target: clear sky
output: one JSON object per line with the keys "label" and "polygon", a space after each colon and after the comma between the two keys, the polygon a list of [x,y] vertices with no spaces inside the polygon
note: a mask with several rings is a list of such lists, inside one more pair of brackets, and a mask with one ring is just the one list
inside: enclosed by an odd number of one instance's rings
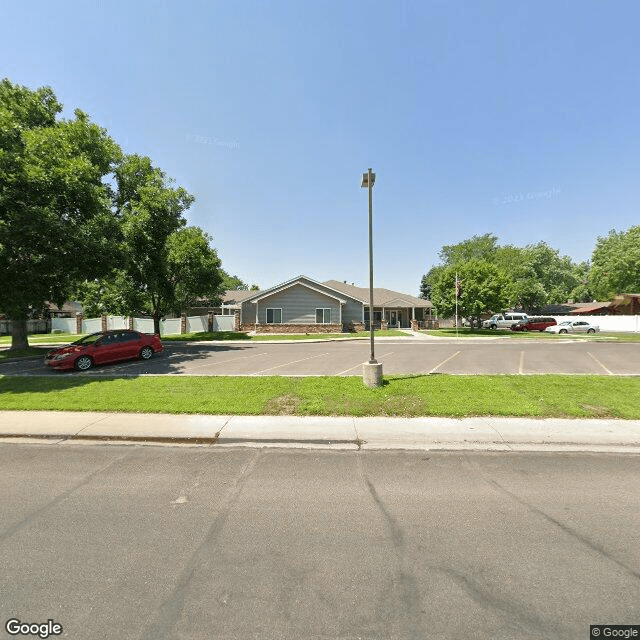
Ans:
{"label": "clear sky", "polygon": [[377,175],[374,191],[375,285],[417,294],[421,277],[436,261],[441,246],[489,232],[518,247],[543,240],[576,260],[589,259],[598,235],[640,224],[640,3],[634,1],[407,1],[349,0],[99,1],[4,0],[0,9],[0,76],[30,87],[52,86],[68,115],[78,106],[109,131],[126,152],[146,155],[197,198],[187,219],[211,234],[226,271],[264,289],[303,273],[317,280],[336,279],[368,286],[367,192],[360,188],[361,174],[371,166]]}

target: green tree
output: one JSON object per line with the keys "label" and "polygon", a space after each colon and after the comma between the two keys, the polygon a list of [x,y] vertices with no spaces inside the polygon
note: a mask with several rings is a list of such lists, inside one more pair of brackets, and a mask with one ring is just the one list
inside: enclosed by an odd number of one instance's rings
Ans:
{"label": "green tree", "polygon": [[432,286],[432,301],[437,310],[439,315],[446,317],[454,315],[456,306],[455,279],[457,274],[460,280],[461,291],[458,300],[458,316],[471,318],[474,324],[479,325],[482,313],[489,311],[498,312],[504,309],[508,302],[508,290],[509,282],[506,276],[494,265],[486,261],[473,259],[457,265],[452,265],[441,269],[433,279]]}
{"label": "green tree", "polygon": [[222,279],[222,283],[221,288],[223,291],[242,290],[248,290],[248,285],[242,281],[239,277],[230,275],[225,271],[221,269]]}
{"label": "green tree", "polygon": [[634,226],[625,231],[611,230],[607,236],[598,238],[592,256],[589,282],[596,297],[601,300],[605,300],[622,293],[640,293],[640,226]]}
{"label": "green tree", "polygon": [[471,260],[478,260],[490,262],[494,262],[498,246],[497,242],[498,238],[493,234],[488,233],[480,236],[475,235],[468,239],[454,245],[444,245],[439,254],[440,261],[445,266],[457,265],[462,264]]}
{"label": "green tree", "polygon": [[154,332],[159,333],[161,318],[174,308],[176,301],[176,291],[170,268],[168,238],[187,224],[183,214],[195,199],[181,187],[174,188],[172,181],[158,168],[153,166],[149,158],[133,154],[125,157],[115,170],[117,186],[116,206],[122,221],[122,240],[120,251],[125,263],[114,279],[121,287],[121,303],[116,310],[121,313],[129,314],[150,312],[154,319]]}
{"label": "green tree", "polygon": [[112,208],[112,192],[107,181],[121,155],[120,149],[104,130],[91,122],[86,114],[77,109],[72,120],[57,119],[62,107],[49,87],[32,90],[4,79],[0,83],[0,308],[12,321],[12,350],[28,347],[26,321],[30,314],[38,314],[48,300],[61,306],[78,281],[101,276],[108,268],[112,253],[110,241],[119,224]]}
{"label": "green tree", "polygon": [[181,311],[194,306],[197,299],[205,299],[216,306],[219,302],[219,294],[223,279],[220,267],[221,263],[216,251],[210,245],[212,238],[198,227],[190,226],[174,232],[167,238],[167,262],[168,274],[172,289],[173,307],[174,311]]}

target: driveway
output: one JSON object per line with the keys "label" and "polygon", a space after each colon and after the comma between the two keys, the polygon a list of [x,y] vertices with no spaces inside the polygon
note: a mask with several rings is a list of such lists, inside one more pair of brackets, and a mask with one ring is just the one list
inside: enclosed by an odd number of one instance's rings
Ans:
{"label": "driveway", "polygon": [[[376,359],[382,363],[385,374],[538,374],[640,375],[640,343],[600,342],[568,339],[549,342],[525,340],[507,341],[433,340],[408,338],[377,340],[375,350]],[[369,341],[325,342],[303,343],[254,343],[168,344],[164,352],[145,362],[133,361],[100,367],[89,371],[64,373],[49,370],[39,358],[0,363],[0,375],[97,376],[180,375],[213,376],[217,375],[260,376],[278,375],[291,376],[340,376],[361,375],[361,365],[369,359]]]}

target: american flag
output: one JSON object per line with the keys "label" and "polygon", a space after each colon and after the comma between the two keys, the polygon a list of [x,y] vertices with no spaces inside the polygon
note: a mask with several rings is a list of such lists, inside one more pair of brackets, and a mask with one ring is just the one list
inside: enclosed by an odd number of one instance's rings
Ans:
{"label": "american flag", "polygon": [[456,297],[457,298],[459,298],[461,294],[461,282],[460,278],[456,275],[455,285]]}

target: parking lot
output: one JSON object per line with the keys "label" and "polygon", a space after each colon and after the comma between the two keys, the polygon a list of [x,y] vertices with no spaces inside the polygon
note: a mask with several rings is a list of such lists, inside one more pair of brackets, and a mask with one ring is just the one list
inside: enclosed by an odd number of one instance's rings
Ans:
{"label": "parking lot", "polygon": [[[640,375],[640,343],[597,342],[588,340],[521,341],[517,340],[465,340],[393,339],[376,340],[375,351],[376,359],[382,363],[384,374],[519,374],[523,375],[542,374]],[[219,343],[190,345],[168,342],[163,353],[157,354],[149,361],[133,361],[98,367],[85,372],[59,372],[50,370],[40,359],[26,359],[0,363],[0,375],[97,376],[180,375],[209,376],[223,375],[266,376],[272,375],[293,376],[342,376],[361,375],[363,362],[369,361],[369,341],[324,341],[288,343]]]}

